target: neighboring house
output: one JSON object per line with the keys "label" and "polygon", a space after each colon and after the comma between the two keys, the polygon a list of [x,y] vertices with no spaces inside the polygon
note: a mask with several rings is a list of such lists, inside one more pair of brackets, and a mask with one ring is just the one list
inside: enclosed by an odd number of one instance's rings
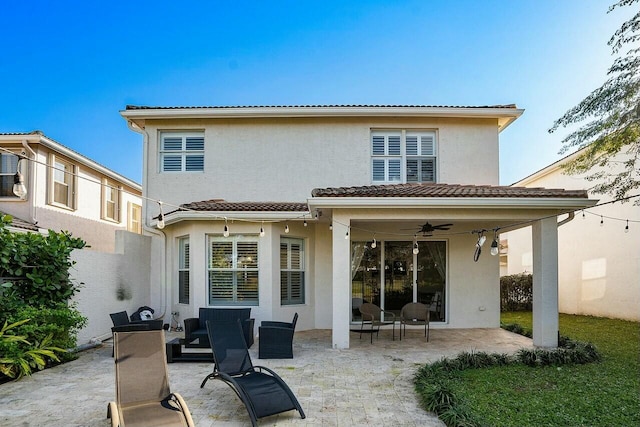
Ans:
{"label": "neighboring house", "polygon": [[[473,107],[399,106],[328,106],[258,107],[128,107],[121,113],[131,129],[143,135],[143,217],[149,232],[154,234],[151,282],[156,284],[151,303],[192,318],[202,306],[249,306],[258,324],[262,320],[288,320],[298,311],[300,329],[331,329],[333,348],[349,348],[350,330],[358,323],[358,305],[365,299],[397,313],[410,300],[432,304],[433,326],[445,328],[499,328],[499,259],[489,254],[495,230],[534,221],[534,344],[552,347],[557,346],[557,214],[594,205],[585,191],[530,189],[499,186],[499,133],[524,112],[513,105]],[[480,236],[488,238],[481,255],[474,262],[474,251]]]}
{"label": "neighboring house", "polygon": [[[68,231],[86,241],[92,251],[113,252],[115,243],[115,230],[127,230],[137,233],[142,231],[141,189],[140,185],[47,137],[39,131],[28,133],[0,133],[0,210],[45,230]],[[21,198],[13,192],[16,172],[21,172],[26,192]]]}
{"label": "neighboring house", "polygon": [[[613,200],[609,195],[592,194],[593,198],[599,198],[598,206],[583,212],[577,212],[574,220],[559,227],[559,310],[564,313],[600,316],[640,321],[640,214],[640,209],[634,205],[634,201],[607,203]],[[579,155],[578,151],[513,184],[514,186],[535,187],[560,187],[570,189],[589,189],[600,182],[588,182],[583,175],[567,175],[562,166]],[[530,226],[503,235],[506,245],[505,251],[506,263],[501,271],[501,275],[531,272],[533,268]],[[625,156],[619,155],[611,165],[620,165]],[[587,176],[599,170],[593,169]]]}

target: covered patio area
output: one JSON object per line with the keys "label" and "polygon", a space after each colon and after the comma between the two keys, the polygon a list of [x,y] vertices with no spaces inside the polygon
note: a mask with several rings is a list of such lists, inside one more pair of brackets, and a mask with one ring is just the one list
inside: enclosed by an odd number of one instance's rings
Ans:
{"label": "covered patio area", "polygon": [[[408,331],[405,339],[392,341],[391,330],[381,330],[379,337],[370,344],[369,337],[350,332],[350,349],[333,349],[331,330],[313,330],[296,332],[294,340],[294,359],[258,360],[258,342],[249,350],[254,364],[271,368],[280,374],[297,396],[307,416],[303,421],[295,411],[259,420],[259,425],[305,426],[310,425],[345,426],[444,426],[438,419],[420,408],[414,392],[412,380],[416,370],[424,364],[465,351],[513,353],[521,348],[534,346],[530,339],[499,329],[432,329],[428,344],[420,328]],[[107,341],[100,347],[80,353],[78,360],[37,373],[20,381],[0,385],[0,426],[110,426],[106,417],[107,403],[115,398],[115,378],[111,342]],[[245,409],[231,389],[220,381],[210,381],[203,389],[199,388],[201,381],[212,369],[211,363],[173,363],[168,365],[171,389],[183,395],[198,427],[229,426],[250,426],[250,421]],[[180,335],[167,332],[167,341]]]}

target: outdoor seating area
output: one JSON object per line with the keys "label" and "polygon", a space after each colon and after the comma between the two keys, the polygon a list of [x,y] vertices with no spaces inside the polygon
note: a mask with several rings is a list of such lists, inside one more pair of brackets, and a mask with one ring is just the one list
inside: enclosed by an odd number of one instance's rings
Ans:
{"label": "outdoor seating area", "polygon": [[207,320],[213,323],[233,321],[239,320],[241,323],[246,343],[249,348],[254,344],[254,326],[255,320],[250,317],[251,308],[209,308],[201,307],[199,310],[199,317],[185,319],[184,344],[186,348],[210,348],[208,337],[206,324]]}
{"label": "outdoor seating area", "polygon": [[[372,346],[368,340],[360,340],[356,331],[351,333],[349,350],[331,349],[331,330],[297,331],[293,343],[295,359],[265,359],[259,363],[277,372],[295,394],[306,416],[303,421],[297,411],[289,411],[258,420],[258,425],[298,426],[313,425],[337,426],[342,425],[374,426],[389,425],[416,426],[443,426],[438,419],[420,408],[413,387],[412,378],[418,366],[466,351],[513,353],[523,347],[533,347],[530,339],[499,329],[431,329],[431,343],[426,347],[423,327],[408,327],[403,340],[392,340],[392,330],[381,329],[378,342]],[[0,396],[0,425],[109,426],[111,421],[106,418],[106,403],[115,400],[115,364],[111,355],[113,343],[109,339],[100,347],[79,353],[78,360],[42,371],[16,382],[2,384]],[[188,406],[196,426],[211,427],[222,425],[249,425],[249,418],[243,402],[221,381],[211,381],[202,389],[201,380],[212,372],[212,362],[193,363],[175,363],[167,365],[171,389],[179,392]],[[167,342],[184,335],[178,332],[163,332]],[[252,360],[258,357],[258,346],[248,350]],[[370,375],[361,375],[365,364]]]}

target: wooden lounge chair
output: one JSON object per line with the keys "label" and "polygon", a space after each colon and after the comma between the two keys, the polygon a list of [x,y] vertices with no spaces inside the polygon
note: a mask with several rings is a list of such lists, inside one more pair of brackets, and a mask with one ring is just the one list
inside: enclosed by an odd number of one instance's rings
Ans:
{"label": "wooden lounge chair", "polygon": [[235,322],[207,322],[208,335],[215,361],[213,372],[206,377],[201,384],[201,389],[209,379],[216,379],[226,382],[245,405],[253,426],[257,426],[257,419],[296,409],[303,420],[306,416],[296,397],[284,381],[271,369],[261,366],[253,366],[243,334],[242,327],[239,320]]}
{"label": "wooden lounge chair", "polygon": [[111,427],[147,427],[152,426],[175,427],[194,427],[193,420],[186,404],[179,394],[171,392],[169,386],[165,352],[164,331],[156,330],[121,332],[114,332],[114,343],[116,382],[116,401],[108,403],[107,418],[111,419]]}

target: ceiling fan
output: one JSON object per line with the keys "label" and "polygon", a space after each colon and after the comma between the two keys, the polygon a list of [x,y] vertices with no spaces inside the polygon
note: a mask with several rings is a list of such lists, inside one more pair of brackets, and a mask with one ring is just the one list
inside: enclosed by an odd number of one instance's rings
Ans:
{"label": "ceiling fan", "polygon": [[423,235],[430,235],[435,231],[445,231],[450,229],[450,228],[453,224],[451,223],[435,225],[433,225],[428,222],[427,222],[421,226],[420,227],[418,231],[419,232],[423,233]]}

